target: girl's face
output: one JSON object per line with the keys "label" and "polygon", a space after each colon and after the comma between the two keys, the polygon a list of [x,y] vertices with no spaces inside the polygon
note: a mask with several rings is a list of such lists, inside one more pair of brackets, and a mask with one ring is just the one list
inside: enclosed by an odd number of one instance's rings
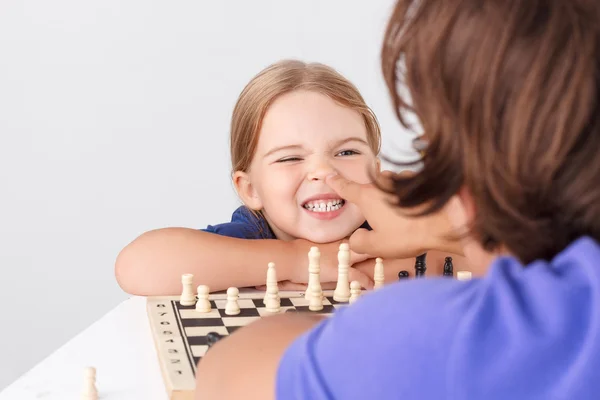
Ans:
{"label": "girl's face", "polygon": [[304,239],[317,243],[325,243],[346,238],[366,221],[357,207],[344,201],[325,183],[325,177],[334,172],[348,179],[361,183],[370,183],[369,170],[378,172],[379,160],[368,145],[366,128],[360,113],[339,105],[325,95],[308,91],[295,91],[279,97],[271,106],[264,117],[256,152],[248,174],[237,173],[234,177],[238,190],[249,208],[261,209],[278,238],[283,240]]}

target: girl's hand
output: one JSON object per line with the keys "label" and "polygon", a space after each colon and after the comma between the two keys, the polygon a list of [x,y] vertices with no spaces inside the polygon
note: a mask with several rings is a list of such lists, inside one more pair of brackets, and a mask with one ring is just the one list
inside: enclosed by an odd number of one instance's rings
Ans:
{"label": "girl's hand", "polygon": [[366,260],[370,259],[374,259],[376,258],[366,253],[363,254],[354,252],[355,251],[350,250],[350,265],[352,266],[358,263],[360,263]]}

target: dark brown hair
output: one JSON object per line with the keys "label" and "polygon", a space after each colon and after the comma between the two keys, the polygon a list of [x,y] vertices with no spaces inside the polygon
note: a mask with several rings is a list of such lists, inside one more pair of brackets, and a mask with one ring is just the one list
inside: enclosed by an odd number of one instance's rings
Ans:
{"label": "dark brown hair", "polygon": [[[396,5],[386,30],[382,53],[382,70],[399,119],[407,128],[406,112],[414,113],[419,119],[427,147],[418,161],[422,167],[414,176],[394,178],[394,190],[400,207],[428,206],[424,213],[437,212],[464,186],[471,192],[477,214],[470,231],[488,251],[502,245],[523,262],[528,263],[536,259],[550,259],[576,238],[586,234],[600,241],[600,111],[599,106],[600,2],[588,0],[461,0],[399,0]],[[407,89],[411,99],[399,92],[403,87]]]}

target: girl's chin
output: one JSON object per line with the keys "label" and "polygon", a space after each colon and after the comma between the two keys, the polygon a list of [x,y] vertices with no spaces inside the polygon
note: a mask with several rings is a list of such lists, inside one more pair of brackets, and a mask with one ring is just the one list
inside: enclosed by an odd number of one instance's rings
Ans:
{"label": "girl's chin", "polygon": [[325,244],[342,240],[347,239],[354,231],[354,230],[347,232],[347,230],[342,231],[338,230],[331,232],[316,232],[314,231],[301,235],[304,239],[318,244]]}
{"label": "girl's chin", "polygon": [[310,219],[301,218],[293,223],[286,221],[286,228],[281,229],[277,227],[273,226],[275,221],[271,221],[271,225],[278,239],[285,240],[293,240],[298,238],[312,242],[316,244],[325,244],[345,240],[353,233],[364,223],[364,219],[358,218],[352,218],[352,222],[348,218],[325,221],[317,221]]}

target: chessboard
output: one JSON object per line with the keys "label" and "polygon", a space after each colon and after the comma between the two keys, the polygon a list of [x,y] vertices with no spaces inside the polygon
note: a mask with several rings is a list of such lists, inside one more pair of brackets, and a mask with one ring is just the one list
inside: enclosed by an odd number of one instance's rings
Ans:
{"label": "chessboard", "polygon": [[[308,288],[304,291],[279,291],[275,263],[268,263],[266,274],[266,292],[250,288],[241,288],[231,287],[226,291],[210,293],[207,285],[197,285],[196,295],[192,284],[193,274],[182,275],[182,296],[148,297],[147,310],[153,337],[163,378],[170,400],[193,400],[196,378],[196,367],[213,344],[233,333],[238,329],[262,318],[286,312],[305,312],[331,316],[337,309],[353,304],[365,291],[356,280],[349,283],[348,274],[350,254],[348,243],[341,243],[338,255],[338,278],[335,290],[322,290],[320,283],[320,253],[318,247],[311,247],[308,256]],[[384,285],[384,267],[382,258],[376,258],[374,268],[374,291]],[[415,264],[415,277],[425,277],[426,269],[425,254],[417,257]],[[447,257],[444,267],[444,276],[453,276],[452,257]],[[457,279],[470,279],[470,272],[460,270]],[[408,276],[408,271],[399,271],[398,280],[405,280]]]}
{"label": "chessboard", "polygon": [[264,303],[265,291],[247,288],[239,289],[239,297],[237,301],[240,312],[236,315],[227,315],[225,311],[227,300],[227,291],[211,293],[209,297],[211,308],[210,312],[199,312],[194,305],[181,305],[180,296],[148,297],[147,302],[147,310],[153,337],[164,382],[167,390],[169,400],[192,400],[194,395],[196,367],[211,345],[211,335],[216,334],[221,337],[229,335],[241,327],[261,318],[291,311],[331,315],[339,308],[347,306],[349,302],[338,302],[333,299],[333,290],[323,290],[323,309],[316,311],[309,311],[309,302],[303,291],[279,291],[280,307],[278,312],[267,311]]}

